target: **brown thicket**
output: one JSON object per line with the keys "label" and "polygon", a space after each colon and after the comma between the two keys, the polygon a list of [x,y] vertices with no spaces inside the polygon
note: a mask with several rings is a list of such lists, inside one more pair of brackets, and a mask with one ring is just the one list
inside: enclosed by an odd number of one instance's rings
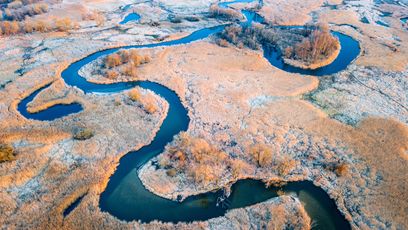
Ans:
{"label": "brown thicket", "polygon": [[338,177],[339,176],[343,176],[347,175],[349,171],[349,167],[348,165],[344,163],[341,163],[335,166],[335,170],[334,170]]}
{"label": "brown thicket", "polygon": [[297,165],[297,161],[293,159],[291,159],[287,157],[281,159],[278,165],[278,171],[279,175],[284,176],[290,173]]}
{"label": "brown thicket", "polygon": [[301,42],[296,44],[292,47],[286,48],[284,55],[288,58],[302,61],[308,63],[313,63],[317,61],[325,58],[333,53],[337,49],[338,45],[338,40],[329,31],[328,27],[324,26],[319,26],[312,30],[308,36],[304,38]]}
{"label": "brown thicket", "polygon": [[131,90],[130,89],[129,95],[128,93],[130,99],[133,101],[140,101],[141,99],[141,94],[139,90],[140,89],[135,88]]}
{"label": "brown thicket", "polygon": [[217,44],[223,47],[227,46],[226,41],[240,48],[245,46],[251,49],[259,49],[261,44],[282,50],[284,56],[289,59],[299,60],[306,63],[313,63],[319,60],[326,58],[334,52],[338,47],[338,40],[330,32],[326,25],[310,25],[300,29],[289,29],[264,27],[260,25],[255,25],[251,27],[243,27],[239,25],[232,25],[226,27],[223,31],[218,34]]}
{"label": "brown thicket", "polygon": [[56,30],[61,31],[67,31],[73,28],[73,24],[71,20],[72,19],[66,18],[62,18],[60,19],[56,19],[55,22],[55,26]]}
{"label": "brown thicket", "polygon": [[135,88],[131,90],[130,90],[128,94],[129,98],[133,101],[135,102],[139,102],[143,107],[143,108],[147,113],[151,114],[155,113],[158,109],[158,108],[155,101],[153,97],[147,95],[143,96],[142,95],[139,90],[140,89]]}
{"label": "brown thicket", "polygon": [[[110,69],[118,67],[120,70],[119,72],[124,75],[132,77],[133,79],[137,78],[138,74],[137,67],[143,64],[145,64],[151,61],[150,57],[146,55],[141,55],[136,51],[138,50],[123,50],[116,53],[107,56],[104,61],[104,67]],[[106,77],[110,78],[112,78],[107,75],[110,70],[103,70],[102,68],[102,72],[105,71],[105,73]]]}
{"label": "brown thicket", "polygon": [[113,70],[107,70],[106,73],[106,77],[113,80],[114,79],[116,79],[119,75],[117,71]]}
{"label": "brown thicket", "polygon": [[[161,167],[167,170],[168,173],[171,168],[174,174],[179,173],[183,173],[195,182],[205,185],[214,182],[219,179],[223,172],[230,163],[228,155],[211,144],[207,141],[201,138],[192,137],[186,133],[181,133],[175,140],[172,146],[167,146],[168,154],[161,155],[159,159],[159,163]],[[237,161],[234,165],[237,171],[245,167],[245,164]]]}
{"label": "brown thicket", "polygon": [[12,146],[8,144],[0,143],[0,163],[3,162],[13,160],[15,157],[15,152]]}
{"label": "brown thicket", "polygon": [[272,151],[271,148],[263,144],[255,144],[257,145],[253,145],[250,149],[250,153],[253,158],[253,159],[258,165],[259,166],[264,167],[271,164],[273,159]]}
{"label": "brown thicket", "polygon": [[221,19],[230,20],[237,19],[241,18],[241,14],[235,10],[228,8],[223,8],[218,6],[218,4],[213,4],[211,5],[209,10],[211,18],[212,17],[220,18]]}

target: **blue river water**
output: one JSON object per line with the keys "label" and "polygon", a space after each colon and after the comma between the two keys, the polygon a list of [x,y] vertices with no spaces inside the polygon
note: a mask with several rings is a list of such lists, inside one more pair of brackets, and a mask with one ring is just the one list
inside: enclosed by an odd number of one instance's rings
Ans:
{"label": "blue river water", "polygon": [[139,14],[135,13],[130,13],[120,22],[118,23],[121,24],[125,24],[129,22],[130,21],[137,21],[142,17]]}

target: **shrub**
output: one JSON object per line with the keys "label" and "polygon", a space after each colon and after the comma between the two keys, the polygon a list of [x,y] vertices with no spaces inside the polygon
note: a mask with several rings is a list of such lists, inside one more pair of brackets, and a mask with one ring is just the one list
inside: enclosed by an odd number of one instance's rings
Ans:
{"label": "shrub", "polygon": [[[178,172],[182,172],[195,182],[205,185],[215,181],[222,175],[223,170],[226,170],[229,165],[228,156],[225,152],[221,151],[202,138],[195,138],[183,132],[174,140],[174,145],[167,147],[166,159],[160,161],[164,161],[166,165],[171,168],[175,168]],[[235,172],[238,174],[239,169]],[[240,165],[237,162],[237,167]]]}
{"label": "shrub", "polygon": [[349,166],[348,165],[344,163],[341,163],[335,166],[335,172],[337,175],[337,176],[341,177],[339,176],[344,176],[348,174],[349,170]]}
{"label": "shrub", "polygon": [[39,32],[46,32],[50,30],[51,28],[50,24],[48,22],[40,20],[38,20],[37,22],[36,20],[35,27],[36,29],[35,30]]}
{"label": "shrub", "polygon": [[24,29],[25,32],[27,33],[31,33],[35,30],[35,26],[34,22],[30,19],[26,19],[28,20],[25,20],[23,25]]}
{"label": "shrub", "polygon": [[228,47],[228,41],[224,39],[217,39],[216,42],[216,44],[222,47]]}
{"label": "shrub", "polygon": [[144,105],[144,107],[145,111],[149,113],[150,114],[152,114],[156,112],[158,108],[157,108],[156,104],[152,101],[148,100],[150,101],[147,101],[143,103]]}
{"label": "shrub", "polygon": [[119,74],[114,70],[107,70],[106,73],[106,77],[110,79],[115,79],[117,78]]}
{"label": "shrub", "polygon": [[76,140],[86,140],[92,138],[94,135],[94,131],[88,128],[83,128],[85,129],[81,129],[77,131],[76,131],[73,137]]}
{"label": "shrub", "polygon": [[73,28],[73,24],[71,20],[72,19],[67,18],[63,18],[61,19],[57,19],[55,22],[55,26],[57,30],[62,32],[67,31]]}
{"label": "shrub", "polygon": [[287,158],[285,158],[281,160],[278,166],[278,171],[279,175],[284,176],[291,172],[296,166],[297,162],[295,160]]}
{"label": "shrub", "polygon": [[137,76],[137,68],[133,65],[131,63],[129,64],[128,64],[122,68],[122,73],[125,75],[129,76],[133,78],[136,78]]}
{"label": "shrub", "polygon": [[134,101],[140,101],[141,99],[141,95],[138,89],[136,88],[135,88],[131,90],[128,95],[131,100]]}
{"label": "shrub", "polygon": [[105,66],[109,68],[112,68],[120,65],[121,63],[122,65],[121,57],[120,55],[115,53],[115,54],[108,55],[105,59]]}
{"label": "shrub", "polygon": [[257,144],[253,146],[252,146],[250,150],[250,154],[251,154],[254,160],[258,165],[259,166],[263,167],[272,163],[272,153],[271,149],[267,146],[262,144]]}
{"label": "shrub", "polygon": [[11,161],[11,160],[15,159],[15,152],[12,146],[8,144],[0,144],[0,163],[3,162],[7,161]]}
{"label": "shrub", "polygon": [[172,169],[168,169],[166,172],[167,175],[171,177],[173,177],[177,174],[177,170],[173,168]]}

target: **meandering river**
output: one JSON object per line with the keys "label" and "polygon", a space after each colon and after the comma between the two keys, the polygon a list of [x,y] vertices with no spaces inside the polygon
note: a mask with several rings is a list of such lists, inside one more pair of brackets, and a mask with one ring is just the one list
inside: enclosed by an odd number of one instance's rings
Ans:
{"label": "meandering river", "polygon": [[[231,194],[224,202],[217,206],[217,198],[222,195],[222,191],[209,192],[202,194],[188,197],[182,202],[168,200],[153,194],[144,187],[138,176],[138,170],[151,159],[162,152],[167,144],[172,141],[175,135],[188,129],[189,121],[188,113],[177,94],[172,90],[158,83],[147,81],[139,81],[108,84],[98,84],[89,82],[77,73],[83,66],[101,57],[115,52],[120,49],[147,48],[182,45],[203,39],[223,30],[226,25],[221,25],[215,27],[200,29],[185,37],[175,40],[143,45],[127,46],[99,51],[71,64],[61,74],[63,79],[68,86],[77,87],[86,93],[105,93],[118,92],[138,86],[152,91],[159,95],[169,103],[169,111],[153,141],[139,150],[130,152],[123,156],[115,172],[111,177],[105,191],[100,196],[100,208],[122,220],[139,220],[143,222],[149,222],[153,220],[167,221],[171,222],[205,220],[223,215],[230,209],[245,207],[278,196],[277,189],[281,190],[288,194],[296,195],[304,204],[307,211],[313,222],[313,229],[350,229],[350,225],[339,211],[334,201],[320,188],[308,181],[296,182],[291,182],[282,187],[266,188],[263,182],[255,180],[240,180],[233,184]],[[342,47],[339,56],[332,64],[316,70],[308,71],[284,65],[279,57],[279,53],[273,50],[264,49],[264,56],[275,66],[286,71],[314,75],[325,75],[335,73],[344,69],[356,58],[360,50],[357,42],[347,35],[335,33],[339,38]],[[38,113],[31,114],[27,110],[27,104],[33,100],[37,94],[49,86],[48,84],[22,100],[18,105],[18,109],[22,115],[29,119],[48,121],[82,111],[81,104],[75,103],[68,105],[56,105]],[[246,25],[254,22],[263,22],[264,18],[253,12],[244,9],[243,13],[246,18]],[[220,7],[227,7],[231,4],[238,2],[250,2],[254,0],[240,0],[221,4]]]}

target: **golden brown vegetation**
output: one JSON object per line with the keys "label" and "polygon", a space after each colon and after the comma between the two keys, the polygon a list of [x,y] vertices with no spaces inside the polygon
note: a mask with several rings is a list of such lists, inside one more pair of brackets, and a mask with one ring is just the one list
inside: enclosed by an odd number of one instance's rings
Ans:
{"label": "golden brown vegetation", "polygon": [[287,157],[282,159],[281,159],[278,165],[278,171],[279,175],[284,176],[289,174],[297,165],[297,161],[293,159]]}
{"label": "golden brown vegetation", "polygon": [[9,3],[3,7],[3,11],[0,10],[0,35],[4,35],[6,36],[13,35],[21,33],[46,32],[51,31],[64,31],[64,32],[77,27],[77,23],[70,20],[70,18],[55,18],[48,20],[33,19],[33,16],[41,14],[47,13],[49,9],[48,3],[43,2],[38,0],[16,0]]}
{"label": "golden brown vegetation", "polygon": [[133,79],[137,78],[138,72],[137,67],[143,64],[150,62],[150,57],[146,55],[141,55],[135,50],[127,51],[129,50],[122,50],[117,53],[111,54],[105,57],[104,61],[104,65],[105,69],[100,70],[105,73],[105,76],[110,79],[114,79],[118,77],[119,72],[124,75],[132,77]]}
{"label": "golden brown vegetation", "polygon": [[212,17],[214,17],[227,20],[237,19],[241,18],[241,14],[235,10],[228,8],[223,8],[218,6],[218,4],[213,4],[211,5],[209,10],[211,18]]}
{"label": "golden brown vegetation", "polygon": [[308,36],[304,38],[301,42],[296,44],[292,47],[290,46],[285,49],[284,54],[286,58],[292,59],[299,60],[306,63],[314,63],[320,60],[324,59],[333,53],[338,47],[338,40],[330,32],[327,26],[321,25],[312,30]]}
{"label": "golden brown vegetation", "polygon": [[338,39],[331,34],[330,31],[326,25],[309,25],[299,29],[292,29],[272,28],[255,25],[251,27],[243,27],[239,25],[232,25],[227,27],[219,34],[219,38],[215,42],[220,46],[225,47],[230,43],[240,48],[247,47],[251,49],[259,49],[262,43],[263,46],[276,48],[282,50],[283,55],[288,59],[298,60],[307,64],[315,63],[325,59],[334,53],[339,47]]}
{"label": "golden brown vegetation", "polygon": [[135,88],[131,90],[128,95],[129,95],[129,98],[133,101],[139,101],[141,100],[141,96],[140,91],[136,88]]}
{"label": "golden brown vegetation", "polygon": [[[166,173],[174,176],[175,175],[180,172],[184,173],[191,178],[194,182],[202,184],[207,184],[218,181],[225,167],[230,164],[230,161],[227,154],[209,143],[205,139],[192,137],[186,133],[181,133],[176,139],[174,145],[168,148],[169,154],[161,155],[159,159],[159,164],[162,168],[166,169]],[[237,161],[235,166],[240,167],[239,163]]]}
{"label": "golden brown vegetation", "polygon": [[153,98],[149,96],[142,96],[140,92],[137,88],[133,88],[128,94],[129,98],[133,101],[135,102],[139,102],[147,113],[152,114],[156,112],[158,108]]}
{"label": "golden brown vegetation", "polygon": [[12,146],[8,144],[4,144],[0,143],[0,163],[3,162],[13,160],[15,157],[15,152]]}
{"label": "golden brown vegetation", "polygon": [[271,148],[263,144],[256,144],[251,147],[249,152],[253,158],[253,159],[258,165],[259,166],[264,167],[271,164],[273,159],[272,151]]}
{"label": "golden brown vegetation", "polygon": [[335,169],[335,173],[339,176],[344,176],[348,174],[349,170],[349,166],[347,164],[341,163],[342,164],[338,164]]}

